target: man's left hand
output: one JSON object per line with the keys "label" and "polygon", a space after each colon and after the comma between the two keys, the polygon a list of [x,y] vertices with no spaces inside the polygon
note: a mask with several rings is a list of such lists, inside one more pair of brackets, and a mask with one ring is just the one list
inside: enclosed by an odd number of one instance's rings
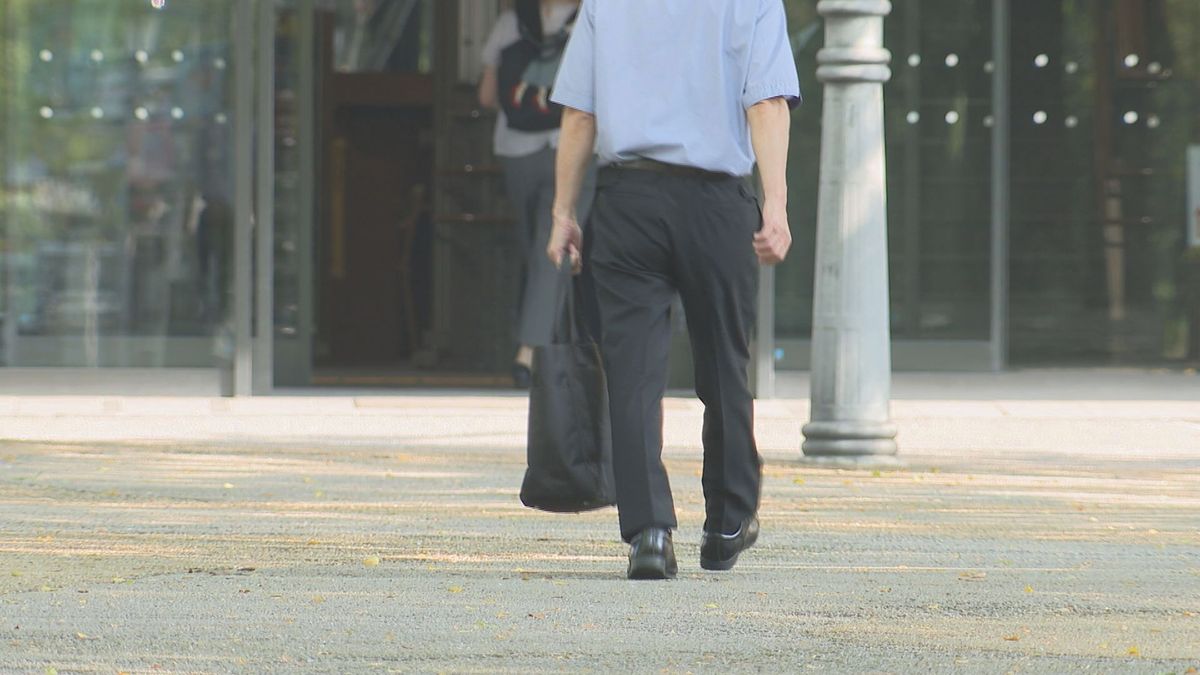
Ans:
{"label": "man's left hand", "polygon": [[786,204],[782,204],[768,200],[763,209],[763,226],[754,238],[754,246],[755,252],[761,264],[766,265],[775,265],[784,261],[790,248],[792,241],[788,220]]}

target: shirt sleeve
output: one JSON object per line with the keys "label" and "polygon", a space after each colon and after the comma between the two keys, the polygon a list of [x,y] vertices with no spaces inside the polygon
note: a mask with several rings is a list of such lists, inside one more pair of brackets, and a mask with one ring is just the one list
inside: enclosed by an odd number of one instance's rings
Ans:
{"label": "shirt sleeve", "polygon": [[747,109],[764,100],[781,97],[787,99],[793,109],[801,103],[801,96],[798,74],[787,28],[786,16],[782,0],[760,0],[760,9],[751,46],[750,67],[743,95],[743,105]]}
{"label": "shirt sleeve", "polygon": [[584,0],[563,57],[551,97],[552,102],[588,113],[595,113],[595,13],[593,0]]}
{"label": "shirt sleeve", "polygon": [[515,13],[509,10],[499,16],[489,36],[482,49],[481,62],[486,67],[495,67],[499,66],[502,52],[520,39],[520,34]]}

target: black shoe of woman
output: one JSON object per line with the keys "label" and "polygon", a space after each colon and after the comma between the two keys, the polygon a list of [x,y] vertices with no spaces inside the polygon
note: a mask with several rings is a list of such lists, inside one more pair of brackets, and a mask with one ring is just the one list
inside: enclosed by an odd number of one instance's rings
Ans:
{"label": "black shoe of woman", "polygon": [[512,367],[512,376],[514,387],[518,389],[529,389],[531,385],[531,369],[519,363],[514,363]]}

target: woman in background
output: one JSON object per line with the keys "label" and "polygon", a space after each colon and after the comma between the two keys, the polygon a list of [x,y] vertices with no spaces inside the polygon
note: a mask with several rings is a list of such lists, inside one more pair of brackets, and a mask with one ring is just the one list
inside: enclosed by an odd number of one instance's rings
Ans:
{"label": "woman in background", "polygon": [[[516,242],[523,272],[518,307],[517,330],[518,349],[511,367],[515,386],[528,389],[531,378],[533,347],[549,344],[553,328],[555,297],[559,276],[544,254],[552,226],[551,213],[554,195],[555,157],[558,140],[560,115],[547,100],[566,39],[579,9],[579,0],[517,0],[514,7],[501,13],[482,51],[483,74],[478,93],[481,105],[498,110],[494,139],[494,153],[502,162],[508,196],[515,210]],[[514,99],[523,99],[526,109],[519,119],[511,119],[505,108],[512,109]],[[502,82],[502,71],[515,69],[523,74],[519,82]],[[579,211],[585,215],[592,191],[587,189]],[[511,97],[502,103],[501,96]],[[538,54],[530,60],[530,53]]]}

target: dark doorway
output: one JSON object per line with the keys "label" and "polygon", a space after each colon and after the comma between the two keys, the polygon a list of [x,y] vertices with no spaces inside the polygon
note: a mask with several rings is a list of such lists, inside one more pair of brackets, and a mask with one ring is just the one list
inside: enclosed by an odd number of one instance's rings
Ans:
{"label": "dark doorway", "polygon": [[[357,41],[358,54],[369,55],[379,52],[374,42],[391,41],[403,46],[415,42],[403,38],[420,20],[416,14],[395,35],[379,35],[365,39],[336,34],[338,17],[328,14],[323,22],[323,71],[320,84],[321,180],[324,195],[319,231],[317,350],[314,358],[319,369],[369,369],[374,372],[403,371],[420,344],[429,322],[430,288],[430,226],[428,197],[432,180],[434,99],[432,75],[420,72],[419,60],[406,49],[374,56],[346,57],[345,40]],[[373,17],[355,29],[370,32],[374,21],[389,17]]]}

